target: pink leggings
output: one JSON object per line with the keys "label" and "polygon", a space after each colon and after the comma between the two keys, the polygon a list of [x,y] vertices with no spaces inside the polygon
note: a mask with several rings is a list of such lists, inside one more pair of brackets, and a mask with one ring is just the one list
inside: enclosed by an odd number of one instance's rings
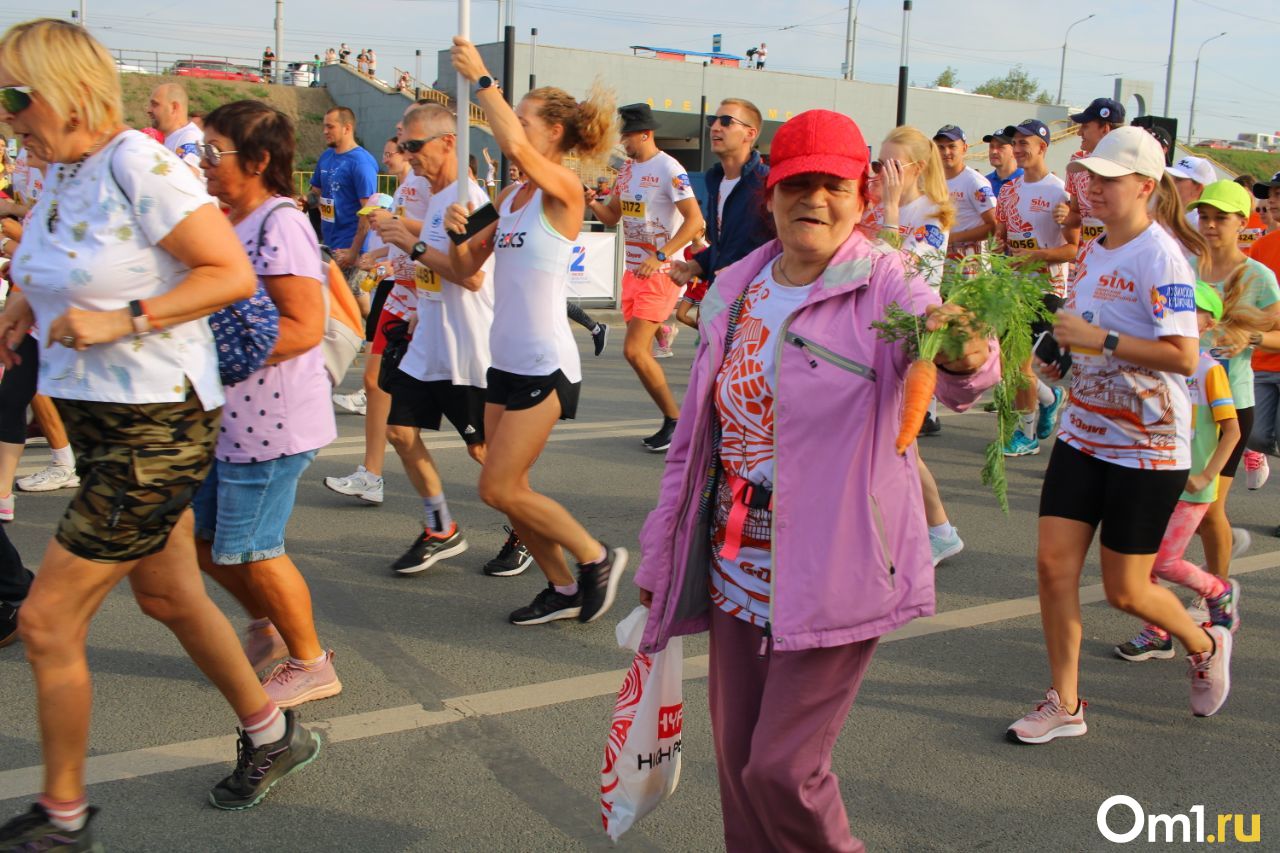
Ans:
{"label": "pink leggings", "polygon": [[1152,583],[1160,578],[1179,584],[1207,598],[1215,597],[1225,592],[1226,586],[1222,580],[1184,559],[1185,550],[1211,505],[1180,500],[1173,511],[1158,551],[1152,572]]}

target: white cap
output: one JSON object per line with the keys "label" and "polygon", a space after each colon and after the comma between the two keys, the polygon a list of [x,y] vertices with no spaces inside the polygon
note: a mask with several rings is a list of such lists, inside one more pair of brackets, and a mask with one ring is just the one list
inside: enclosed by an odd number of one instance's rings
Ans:
{"label": "white cap", "polygon": [[1124,126],[1111,131],[1100,140],[1090,156],[1070,162],[1067,171],[1087,170],[1105,177],[1118,177],[1130,174],[1137,174],[1157,180],[1161,178],[1165,169],[1163,152],[1157,140],[1142,128],[1131,126]]}
{"label": "white cap", "polygon": [[1173,166],[1165,168],[1169,175],[1175,178],[1182,178],[1191,180],[1203,186],[1213,183],[1218,179],[1215,171],[1209,161],[1200,157],[1186,156],[1179,159]]}

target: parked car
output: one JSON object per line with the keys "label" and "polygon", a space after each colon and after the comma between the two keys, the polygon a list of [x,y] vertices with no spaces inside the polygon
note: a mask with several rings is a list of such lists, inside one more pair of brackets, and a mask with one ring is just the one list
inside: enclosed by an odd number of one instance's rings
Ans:
{"label": "parked car", "polygon": [[116,64],[118,73],[146,74],[153,74],[154,72],[140,65],[126,62],[121,59],[117,59]]}
{"label": "parked car", "polygon": [[283,82],[286,85],[301,87],[308,87],[312,85],[315,77],[311,63],[288,63]]}
{"label": "parked car", "polygon": [[239,66],[227,62],[212,60],[179,60],[174,65],[171,71],[174,75],[208,79],[250,82],[262,82],[263,78],[257,71]]}

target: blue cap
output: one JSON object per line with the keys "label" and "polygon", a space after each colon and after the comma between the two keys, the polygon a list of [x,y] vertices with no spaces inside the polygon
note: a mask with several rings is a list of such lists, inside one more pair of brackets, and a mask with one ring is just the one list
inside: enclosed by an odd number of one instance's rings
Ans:
{"label": "blue cap", "polygon": [[1070,115],[1071,121],[1079,124],[1091,121],[1100,121],[1115,125],[1123,124],[1125,120],[1125,109],[1120,103],[1110,98],[1096,98],[1082,112]]}
{"label": "blue cap", "polygon": [[982,141],[986,143],[997,142],[1001,144],[1011,144],[1011,137],[1006,134],[1008,128],[1002,127],[995,130],[993,133],[982,136]]}
{"label": "blue cap", "polygon": [[935,140],[945,138],[954,141],[968,142],[964,131],[960,127],[949,124],[938,129],[932,138]]}
{"label": "blue cap", "polygon": [[1024,120],[1017,125],[1012,125],[1005,128],[1001,135],[1010,139],[1018,135],[1027,136],[1034,136],[1042,139],[1047,145],[1051,142],[1049,128],[1042,122],[1037,119],[1030,118]]}

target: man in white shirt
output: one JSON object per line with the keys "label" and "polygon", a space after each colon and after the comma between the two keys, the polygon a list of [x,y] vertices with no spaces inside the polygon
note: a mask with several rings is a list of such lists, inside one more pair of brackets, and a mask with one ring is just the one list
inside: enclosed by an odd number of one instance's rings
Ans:
{"label": "man in white shirt", "polygon": [[191,121],[188,114],[188,97],[184,87],[175,83],[165,83],[156,87],[151,94],[146,110],[153,126],[165,136],[164,145],[192,168],[197,176],[201,176],[199,147],[203,140],[203,131]]}
{"label": "man in white shirt", "polygon": [[[1121,104],[1111,98],[1097,98],[1083,111],[1069,117],[1076,124],[1082,147],[1071,156],[1072,161],[1086,157],[1091,154],[1101,139],[1113,130],[1124,125],[1125,109]],[[1091,172],[1085,169],[1068,170],[1066,182],[1071,201],[1054,209],[1055,220],[1064,225],[1082,228],[1082,243],[1095,239],[1103,232],[1102,223],[1092,213],[1088,195]]]}
{"label": "man in white shirt", "polygon": [[966,134],[959,126],[947,125],[936,131],[933,140],[938,149],[950,196],[956,212],[956,218],[950,232],[947,258],[952,262],[971,256],[985,254],[986,240],[994,233],[996,200],[989,181],[976,170],[964,164],[968,149]]}
{"label": "man in white shirt", "polygon": [[[1212,165],[1204,158],[1192,156],[1185,156],[1176,161],[1173,166],[1166,167],[1166,171],[1173,179],[1184,208],[1198,200],[1203,192],[1205,186],[1217,180],[1217,175]],[[1194,229],[1198,224],[1198,211],[1192,210],[1187,213],[1187,220]]]}

